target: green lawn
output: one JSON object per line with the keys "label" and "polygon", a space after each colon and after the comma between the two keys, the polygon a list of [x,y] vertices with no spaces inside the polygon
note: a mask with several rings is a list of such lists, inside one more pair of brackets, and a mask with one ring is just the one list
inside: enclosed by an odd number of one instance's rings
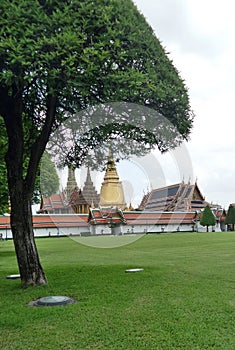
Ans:
{"label": "green lawn", "polygon": [[[4,276],[18,273],[12,241],[0,241],[0,350],[53,350],[120,349],[202,350],[208,349],[219,350],[235,350],[235,232],[217,233],[182,233],[166,235],[146,235],[131,244],[111,249],[94,248],[76,242],[69,238],[49,238],[37,240],[42,263],[45,269],[49,282],[47,286],[21,290],[19,280],[7,280]],[[28,302],[47,295],[64,295],[76,298],[78,303],[62,307],[28,307]],[[144,267],[144,272],[127,274],[125,268]]]}

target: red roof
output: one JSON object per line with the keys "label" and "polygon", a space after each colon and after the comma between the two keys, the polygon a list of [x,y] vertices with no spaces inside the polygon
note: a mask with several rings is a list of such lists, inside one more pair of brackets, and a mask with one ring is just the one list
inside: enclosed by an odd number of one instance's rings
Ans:
{"label": "red roof", "polygon": [[158,224],[162,225],[173,224],[193,224],[194,222],[195,217],[195,213],[193,212],[124,212],[124,215],[127,222],[127,224],[131,225],[138,224]]}
{"label": "red roof", "polygon": [[38,227],[44,226],[49,227],[72,227],[83,226],[87,226],[87,223],[88,215],[36,215],[38,216],[33,216],[33,224],[35,228]]}
{"label": "red roof", "polygon": [[54,194],[51,196],[43,199],[43,208],[40,208],[48,211],[52,211],[56,209],[62,209],[66,208],[65,199],[64,193],[60,193],[58,194]]}
{"label": "red roof", "polygon": [[91,209],[90,212],[88,221],[92,224],[97,224],[118,223],[122,223],[130,225],[145,225],[149,224],[154,225],[158,224],[162,225],[173,224],[193,224],[195,217],[195,212],[149,212],[133,211],[120,213],[117,216],[117,212],[112,212],[106,208],[106,211],[98,209]]}
{"label": "red roof", "polygon": [[110,207],[102,207],[100,208],[95,208],[97,209],[90,208],[90,214],[89,212],[88,222],[93,225],[100,224],[108,224],[119,223],[126,224],[126,220],[121,209]]}
{"label": "red roof", "polygon": [[[45,227],[67,227],[88,226],[88,214],[79,214],[75,215],[71,214],[60,214],[49,215],[47,214],[40,214],[38,215],[34,215],[33,218],[33,224],[34,228]],[[10,217],[0,216],[0,228],[10,228]]]}
{"label": "red roof", "polygon": [[[185,224],[194,224],[196,219],[199,219],[197,212],[173,212],[135,211],[123,212],[117,209],[116,210],[112,209],[111,211],[107,209],[91,209],[89,214],[39,214],[33,216],[33,222],[34,228],[45,227],[77,227],[79,226],[88,227],[88,221],[92,224],[105,224],[116,223],[132,225],[159,225],[178,224],[176,225]],[[10,217],[0,216],[0,228],[10,228]]]}

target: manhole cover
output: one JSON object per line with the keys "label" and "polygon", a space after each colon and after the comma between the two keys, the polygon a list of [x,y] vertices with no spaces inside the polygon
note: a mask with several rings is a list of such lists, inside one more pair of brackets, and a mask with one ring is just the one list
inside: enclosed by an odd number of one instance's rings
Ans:
{"label": "manhole cover", "polygon": [[145,270],[142,268],[132,268],[134,269],[129,269],[125,270],[125,272],[129,273],[140,272]]}
{"label": "manhole cover", "polygon": [[71,304],[75,303],[75,300],[69,297],[65,296],[46,296],[48,297],[43,297],[29,303],[30,306],[62,306]]}
{"label": "manhole cover", "polygon": [[20,274],[14,274],[6,276],[6,279],[19,279],[20,278]]}

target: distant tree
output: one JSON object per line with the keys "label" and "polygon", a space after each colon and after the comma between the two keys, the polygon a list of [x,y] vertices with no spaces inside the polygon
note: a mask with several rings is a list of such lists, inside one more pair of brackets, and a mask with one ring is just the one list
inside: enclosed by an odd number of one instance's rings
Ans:
{"label": "distant tree", "polygon": [[204,209],[202,216],[200,220],[200,224],[207,227],[207,233],[208,231],[209,226],[214,226],[216,224],[216,220],[215,217],[210,208],[208,204]]}
{"label": "distant tree", "polygon": [[53,163],[51,160],[50,155],[46,152],[44,152],[40,165],[40,186],[39,186],[41,194],[44,197],[48,197],[56,193],[59,189],[59,178],[57,172]]}
{"label": "distant tree", "polygon": [[[146,106],[160,113],[171,122],[181,136],[175,143],[173,136],[166,137],[166,147],[162,147],[162,138],[155,135],[160,128],[153,129],[152,133],[147,133],[145,128],[137,128],[133,134],[130,129],[128,123],[124,123],[119,133],[125,131],[128,135],[142,140],[144,144],[158,146],[162,151],[173,148],[189,136],[192,126],[193,113],[190,106],[187,88],[152,30],[131,0],[50,0],[25,0],[17,1],[0,0],[0,114],[3,118],[8,144],[5,157],[6,161],[9,195],[11,206],[11,226],[22,286],[46,284],[47,280],[38,255],[33,233],[31,204],[40,162],[51,134],[70,115],[100,103],[124,101]],[[110,128],[103,127],[104,137],[106,133],[110,134]],[[100,130],[96,129],[95,137],[100,134]],[[116,116],[117,128],[120,119]]]}
{"label": "distant tree", "polygon": [[235,218],[235,207],[232,205],[230,205],[225,219],[225,224],[228,225],[232,225],[232,229],[234,232]]}

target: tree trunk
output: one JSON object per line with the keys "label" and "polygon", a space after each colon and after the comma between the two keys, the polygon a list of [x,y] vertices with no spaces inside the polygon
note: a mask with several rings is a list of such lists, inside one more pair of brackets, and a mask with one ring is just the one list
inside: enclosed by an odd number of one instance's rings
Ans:
{"label": "tree trunk", "polygon": [[207,232],[209,232],[209,226],[207,224]]}
{"label": "tree trunk", "polygon": [[33,174],[32,180],[27,182],[24,178],[24,136],[22,120],[22,102],[16,86],[13,96],[6,94],[5,99],[5,103],[8,108],[1,113],[4,117],[8,138],[8,150],[5,158],[7,167],[8,184],[11,206],[11,226],[19,270],[21,277],[21,281],[22,287],[33,286],[47,283],[45,275],[39,260],[37,249],[35,243],[33,229],[31,204],[36,174],[36,169]]}
{"label": "tree trunk", "polygon": [[31,199],[28,195],[24,197],[24,193],[18,190],[17,192],[11,194],[11,225],[16,254],[20,273],[21,277],[21,284],[23,288],[30,286],[35,286],[47,283],[46,277],[41,265],[34,237],[32,219],[31,203]]}
{"label": "tree trunk", "polygon": [[[23,89],[17,84],[13,84],[10,89],[7,86],[0,90],[0,115],[3,116],[8,137],[8,149],[5,158],[7,167],[8,187],[11,205],[11,226],[19,270],[21,277],[22,287],[35,286],[47,283],[45,274],[40,263],[39,257],[34,238],[32,218],[31,202],[39,163],[49,138],[55,118],[57,102],[57,97],[49,94],[46,99],[46,118],[43,126],[37,137],[25,139],[25,124],[27,129],[27,121],[24,125],[23,116],[24,116]],[[29,156],[29,161],[26,168],[25,161]]]}

